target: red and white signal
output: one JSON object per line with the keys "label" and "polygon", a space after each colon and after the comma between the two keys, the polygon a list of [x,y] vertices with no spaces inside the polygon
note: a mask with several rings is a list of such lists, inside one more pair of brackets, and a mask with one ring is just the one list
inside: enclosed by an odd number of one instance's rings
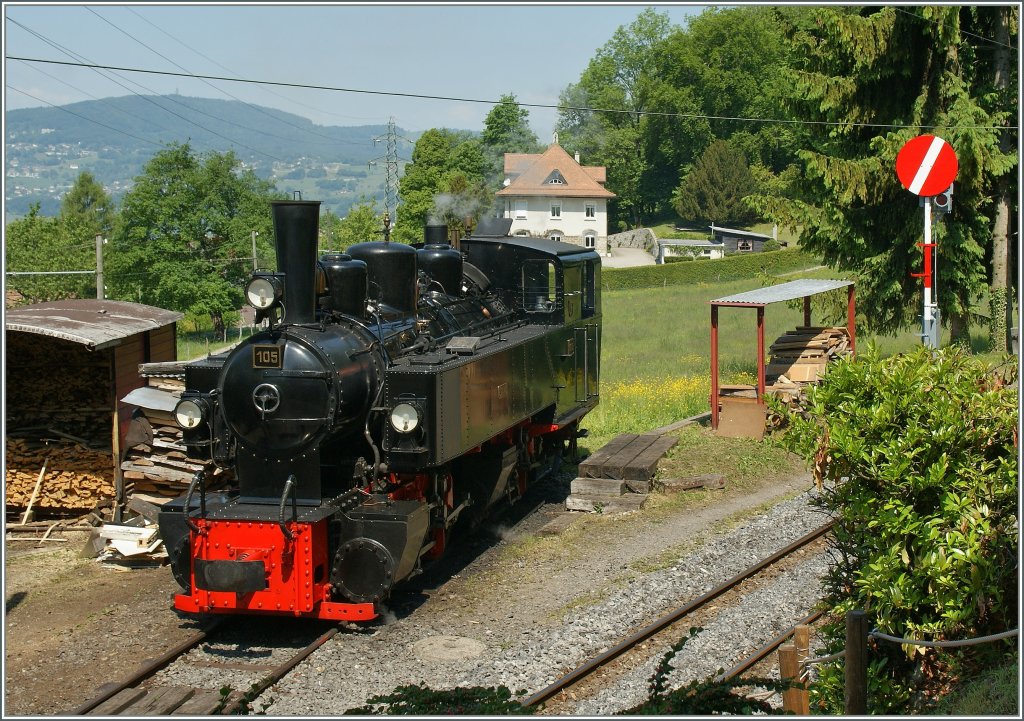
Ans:
{"label": "red and white signal", "polygon": [[958,170],[958,160],[952,146],[941,138],[931,135],[922,135],[908,141],[899,152],[896,159],[896,170],[898,178],[905,188],[916,195],[928,197],[935,196],[947,190],[955,178]]}

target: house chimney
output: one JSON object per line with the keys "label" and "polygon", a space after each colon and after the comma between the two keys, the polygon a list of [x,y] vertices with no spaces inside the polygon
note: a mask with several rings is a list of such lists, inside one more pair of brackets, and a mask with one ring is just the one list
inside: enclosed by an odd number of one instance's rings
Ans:
{"label": "house chimney", "polygon": [[578,164],[580,163],[580,155],[578,151],[576,151],[574,155],[575,162]]}

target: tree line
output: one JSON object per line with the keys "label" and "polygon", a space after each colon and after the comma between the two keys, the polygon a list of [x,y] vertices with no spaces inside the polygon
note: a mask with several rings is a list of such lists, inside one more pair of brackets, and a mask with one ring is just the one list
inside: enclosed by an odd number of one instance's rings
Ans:
{"label": "tree line", "polygon": [[[745,225],[764,220],[794,230],[802,248],[820,255],[826,264],[857,278],[859,307],[869,330],[886,333],[913,325],[918,313],[921,217],[916,198],[902,188],[894,172],[895,155],[908,139],[928,132],[951,143],[960,160],[952,211],[937,224],[939,307],[954,340],[965,338],[980,306],[992,330],[993,349],[1005,350],[1012,316],[1012,260],[1016,239],[1017,68],[1011,61],[1018,43],[1019,15],[1015,6],[858,7],[756,6],[707,10],[680,28],[652,8],[644,11],[597,50],[580,77],[559,95],[558,143],[588,164],[607,167],[607,187],[617,195],[609,206],[610,232],[666,221]],[[268,201],[281,193],[243,168],[233,153],[196,155],[187,144],[167,147],[152,159],[109,223],[109,295],[215,316],[241,304],[240,288],[252,261],[251,233],[255,229],[260,263],[272,263]],[[544,147],[529,128],[527,111],[509,93],[490,111],[479,134],[436,127],[419,137],[400,183],[397,217],[390,219],[392,241],[420,241],[423,224],[497,213],[494,193],[502,186],[504,154],[540,152]],[[90,186],[84,175],[66,198],[59,219],[44,219],[37,212],[8,226],[8,268],[13,270],[62,257],[57,248],[87,249],[93,228],[79,219],[79,186]],[[383,238],[382,208],[369,199],[355,206],[344,220],[327,212],[321,225],[325,248]],[[29,300],[43,299],[47,279],[8,279]],[[64,280],[62,293],[83,293]]]}

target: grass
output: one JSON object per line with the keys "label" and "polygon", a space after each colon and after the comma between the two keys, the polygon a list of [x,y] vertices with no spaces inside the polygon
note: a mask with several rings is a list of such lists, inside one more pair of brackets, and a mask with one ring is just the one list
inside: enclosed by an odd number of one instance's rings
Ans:
{"label": "grass", "polygon": [[[604,292],[602,301],[603,321],[600,403],[585,422],[592,435],[582,444],[593,451],[619,433],[640,433],[707,411],[710,406],[710,300],[765,286],[760,278],[722,283]],[[756,377],[756,312],[748,308],[722,308],[719,313],[719,371],[721,384],[754,384]],[[803,324],[802,309],[778,302],[765,309],[765,336],[766,348],[778,336]],[[907,350],[920,342],[916,334],[910,330],[894,338],[858,336],[857,344],[875,341],[885,355]],[[788,276],[784,279],[838,277],[826,269]],[[823,323],[819,314],[813,314],[811,323]]]}
{"label": "grass", "polygon": [[993,668],[977,676],[960,682],[952,693],[942,699],[932,711],[930,715],[943,715],[972,717],[981,716],[1005,716],[1019,717],[1019,682],[1020,676],[1019,661],[1015,659],[1001,666]]}

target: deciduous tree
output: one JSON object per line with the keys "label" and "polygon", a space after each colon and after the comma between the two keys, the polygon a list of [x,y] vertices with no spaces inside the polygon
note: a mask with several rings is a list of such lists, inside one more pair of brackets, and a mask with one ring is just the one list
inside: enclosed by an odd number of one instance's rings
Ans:
{"label": "deciduous tree", "polygon": [[251,231],[258,231],[258,265],[271,268],[274,256],[270,244],[272,225],[269,201],[275,197],[273,184],[244,169],[233,152],[196,155],[188,144],[171,146],[154,155],[123,200],[120,224],[109,247],[108,275],[113,296],[184,312],[209,314],[216,330],[223,330],[223,314],[241,307],[243,287],[252,266]]}
{"label": "deciduous tree", "polygon": [[41,215],[39,203],[32,205],[27,216],[7,224],[5,234],[5,270],[11,272],[48,273],[63,273],[51,275],[11,275],[6,277],[6,287],[16,291],[30,303],[72,298],[95,298],[96,280],[95,274],[62,274],[68,271],[88,271],[94,269],[96,264],[94,231],[92,226],[76,216],[56,218]]}

